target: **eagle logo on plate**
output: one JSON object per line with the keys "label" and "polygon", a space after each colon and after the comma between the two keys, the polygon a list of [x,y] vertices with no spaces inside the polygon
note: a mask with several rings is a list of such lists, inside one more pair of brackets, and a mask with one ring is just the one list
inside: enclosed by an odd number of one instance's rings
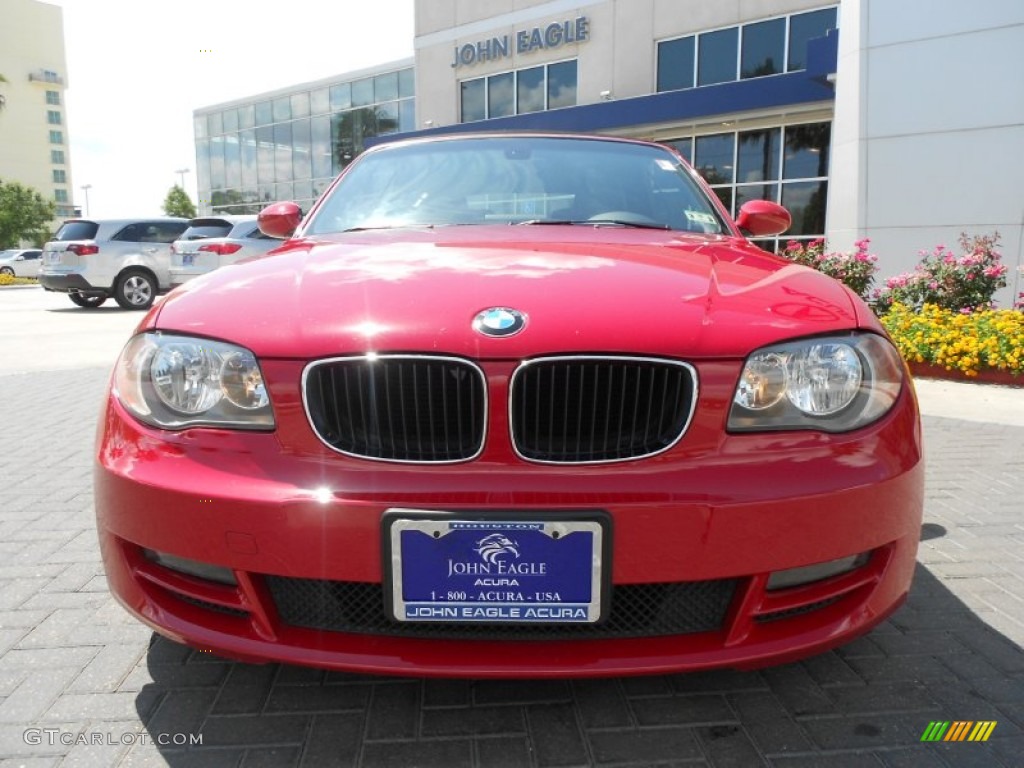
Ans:
{"label": "eagle logo on plate", "polygon": [[494,337],[504,337],[514,335],[521,331],[526,325],[526,316],[517,310],[504,307],[493,307],[485,310],[477,314],[473,321],[473,328],[481,334]]}
{"label": "eagle logo on plate", "polygon": [[499,533],[494,533],[482,539],[476,543],[475,551],[479,554],[484,561],[490,564],[495,564],[501,555],[512,554],[515,558],[519,558],[518,544],[503,534]]}

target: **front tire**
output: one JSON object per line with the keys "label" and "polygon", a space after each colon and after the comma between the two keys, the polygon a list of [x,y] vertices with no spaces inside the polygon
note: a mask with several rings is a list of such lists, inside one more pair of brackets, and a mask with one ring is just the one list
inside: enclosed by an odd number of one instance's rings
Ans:
{"label": "front tire", "polygon": [[125,309],[144,310],[152,306],[157,293],[157,283],[150,273],[140,270],[128,270],[120,276],[116,284],[114,297],[120,307]]}
{"label": "front tire", "polygon": [[0,274],[12,276],[13,277],[15,273],[13,269],[9,267],[5,266],[0,268]]}
{"label": "front tire", "polygon": [[70,300],[76,305],[80,307],[90,309],[100,307],[106,300],[108,296],[100,295],[85,295],[73,293],[68,294]]}

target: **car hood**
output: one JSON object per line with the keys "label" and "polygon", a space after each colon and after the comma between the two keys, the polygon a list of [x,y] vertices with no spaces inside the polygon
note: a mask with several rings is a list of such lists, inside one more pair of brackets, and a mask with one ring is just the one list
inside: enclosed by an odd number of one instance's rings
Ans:
{"label": "car hood", "polygon": [[[757,347],[785,338],[856,328],[858,311],[845,287],[830,278],[762,252],[742,239],[613,227],[567,226],[487,226],[356,232],[289,242],[274,252],[230,269],[212,272],[171,293],[141,326],[213,337],[244,345],[261,357],[305,358],[380,352],[425,352],[488,359],[513,359],[541,354],[596,352],[702,357],[744,356]],[[488,338],[472,329],[473,319],[482,309],[511,307],[527,315],[526,328],[516,336]]]}

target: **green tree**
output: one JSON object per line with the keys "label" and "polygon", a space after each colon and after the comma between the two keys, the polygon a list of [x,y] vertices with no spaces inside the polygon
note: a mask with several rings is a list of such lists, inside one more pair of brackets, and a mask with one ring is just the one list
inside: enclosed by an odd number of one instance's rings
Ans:
{"label": "green tree", "polygon": [[38,244],[46,241],[49,230],[48,225],[56,215],[55,202],[47,200],[36,190],[16,182],[5,182],[0,179],[0,248],[8,248],[17,247],[22,240],[30,240]]}
{"label": "green tree", "polygon": [[185,191],[181,186],[176,184],[169,191],[163,205],[163,211],[169,216],[175,216],[185,218],[195,218],[197,214],[195,206]]}

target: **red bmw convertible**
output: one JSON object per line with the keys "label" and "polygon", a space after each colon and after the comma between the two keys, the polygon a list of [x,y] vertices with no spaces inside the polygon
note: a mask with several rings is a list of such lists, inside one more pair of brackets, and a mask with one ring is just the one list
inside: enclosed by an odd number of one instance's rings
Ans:
{"label": "red bmw convertible", "polygon": [[269,254],[191,281],[149,312],[117,361],[99,430],[95,487],[99,534],[111,590],[131,613],[169,639],[238,659],[416,676],[527,677],[621,675],[774,664],[821,652],[869,631],[899,607],[910,587],[922,514],[923,470],[919,418],[912,384],[898,354],[869,309],[839,282],[759,250],[746,238],[779,234],[790,224],[785,209],[762,200],[744,204],[735,222],[678,154],[661,145],[611,138],[496,134],[412,140],[377,146],[353,161],[304,219],[290,202],[265,208],[260,227],[287,242]]}

